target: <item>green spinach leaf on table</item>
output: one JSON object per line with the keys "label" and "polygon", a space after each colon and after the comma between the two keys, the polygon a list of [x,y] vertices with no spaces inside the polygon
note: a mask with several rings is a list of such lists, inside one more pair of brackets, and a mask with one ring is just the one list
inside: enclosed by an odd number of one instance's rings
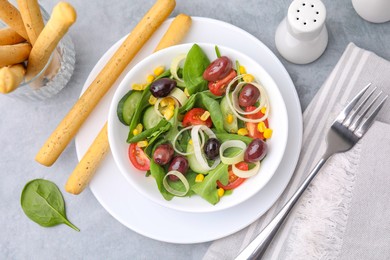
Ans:
{"label": "green spinach leaf on table", "polygon": [[65,209],[65,204],[61,193],[57,186],[53,183],[47,180],[41,179],[36,179],[27,183],[24,188],[21,195],[21,204],[22,208],[25,213],[31,220],[44,227],[49,227],[54,226],[60,224],[65,224],[77,231],[81,231],[67,219]]}

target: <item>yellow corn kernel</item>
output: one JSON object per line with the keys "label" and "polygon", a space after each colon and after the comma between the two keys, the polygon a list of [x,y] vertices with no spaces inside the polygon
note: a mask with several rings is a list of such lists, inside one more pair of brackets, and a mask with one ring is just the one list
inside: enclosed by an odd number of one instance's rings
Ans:
{"label": "yellow corn kernel", "polygon": [[240,74],[246,74],[246,70],[244,66],[239,66],[239,70]]}
{"label": "yellow corn kernel", "polygon": [[250,74],[245,74],[243,77],[244,82],[245,82],[249,83],[254,81],[254,76]]}
{"label": "yellow corn kernel", "polygon": [[273,130],[268,128],[266,129],[265,130],[263,134],[264,138],[268,139],[272,137]]}
{"label": "yellow corn kernel", "polygon": [[190,95],[187,88],[184,89],[184,93],[188,98]]}
{"label": "yellow corn kernel", "polygon": [[168,98],[163,98],[160,103],[161,108],[162,107],[165,107],[169,105]]}
{"label": "yellow corn kernel", "polygon": [[205,121],[210,117],[210,113],[207,111],[206,111],[201,115],[200,119],[203,121]]}
{"label": "yellow corn kernel", "polygon": [[227,116],[226,121],[229,125],[230,124],[233,123],[233,119],[234,119],[233,115],[229,113]]}
{"label": "yellow corn kernel", "polygon": [[148,75],[146,79],[147,84],[148,83],[152,83],[153,82],[155,77],[152,75]]}
{"label": "yellow corn kernel", "polygon": [[164,111],[164,116],[166,120],[170,120],[173,116],[174,114],[173,110],[166,109],[168,110]]}
{"label": "yellow corn kernel", "polygon": [[137,142],[137,146],[141,148],[148,146],[148,141],[144,140],[145,141],[141,141]]}
{"label": "yellow corn kernel", "polygon": [[237,133],[238,135],[242,135],[243,136],[248,135],[248,130],[245,128],[241,128],[239,129],[238,129]]}
{"label": "yellow corn kernel", "polygon": [[172,110],[172,112],[175,108],[175,106],[170,104],[169,104],[167,108],[168,110]]}
{"label": "yellow corn kernel", "polygon": [[262,114],[265,114],[266,112],[266,107],[262,107],[261,110],[260,110]]}
{"label": "yellow corn kernel", "polygon": [[157,98],[152,95],[151,95],[149,99],[149,103],[152,105],[154,105],[156,103],[157,99]]}
{"label": "yellow corn kernel", "polygon": [[173,98],[169,97],[167,98],[168,100],[168,104],[170,105],[175,106],[175,100]]}
{"label": "yellow corn kernel", "polygon": [[145,86],[142,84],[135,83],[132,85],[132,89],[134,90],[138,90],[139,91],[144,90]]}
{"label": "yellow corn kernel", "polygon": [[204,175],[202,174],[198,174],[195,179],[195,182],[199,183],[203,181],[204,179]]}
{"label": "yellow corn kernel", "polygon": [[267,129],[267,128],[264,122],[262,121],[258,123],[257,127],[259,132],[262,133]]}
{"label": "yellow corn kernel", "polygon": [[217,192],[219,197],[222,197],[224,194],[225,190],[222,188],[218,188]]}
{"label": "yellow corn kernel", "polygon": [[155,76],[159,76],[160,75],[165,71],[165,67],[164,66],[160,66],[156,68],[155,68],[153,72]]}
{"label": "yellow corn kernel", "polygon": [[143,125],[139,123],[133,131],[133,135],[136,135],[141,133],[143,129]]}
{"label": "yellow corn kernel", "polygon": [[190,143],[192,146],[193,142],[191,138],[189,141],[189,145]]}

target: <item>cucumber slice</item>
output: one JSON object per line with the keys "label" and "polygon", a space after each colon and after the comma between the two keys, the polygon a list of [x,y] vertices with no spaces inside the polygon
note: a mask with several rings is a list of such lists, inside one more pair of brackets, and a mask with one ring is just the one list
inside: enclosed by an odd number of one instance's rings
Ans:
{"label": "cucumber slice", "polygon": [[[227,102],[227,96],[224,96],[221,101],[220,106],[223,118],[223,125],[225,130],[229,133],[237,133],[238,129],[238,125],[237,118],[234,114],[232,110],[230,108]],[[232,123],[228,123],[227,120],[227,118],[229,114],[233,116],[233,120]]]}
{"label": "cucumber slice", "polygon": [[128,126],[134,113],[136,107],[137,107],[138,103],[141,99],[142,92],[130,90],[130,91],[125,94],[121,99],[118,104],[117,109],[117,113],[118,119],[124,124]]}
{"label": "cucumber slice", "polygon": [[194,153],[194,149],[192,144],[189,144],[188,143],[186,152],[189,153],[191,152],[193,154],[187,155],[187,159],[189,164],[190,169],[195,172],[198,173],[207,174],[208,172],[206,171],[205,173],[204,169],[200,168],[199,166],[199,162],[198,162]]}
{"label": "cucumber slice", "polygon": [[142,118],[144,128],[146,129],[150,129],[154,127],[159,123],[162,118],[156,113],[153,106],[149,106],[144,112],[143,119]]}

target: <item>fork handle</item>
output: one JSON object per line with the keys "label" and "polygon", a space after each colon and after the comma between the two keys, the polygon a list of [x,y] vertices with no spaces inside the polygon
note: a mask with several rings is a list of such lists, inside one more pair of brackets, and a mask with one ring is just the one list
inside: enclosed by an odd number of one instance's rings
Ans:
{"label": "fork handle", "polygon": [[320,169],[325,163],[330,156],[326,155],[321,158],[297,190],[268,225],[264,228],[250,244],[235,258],[236,260],[247,259],[261,259],[266,250],[269,245],[280,227],[284,221],[295,204],[306,189],[309,185],[312,180],[316,175]]}

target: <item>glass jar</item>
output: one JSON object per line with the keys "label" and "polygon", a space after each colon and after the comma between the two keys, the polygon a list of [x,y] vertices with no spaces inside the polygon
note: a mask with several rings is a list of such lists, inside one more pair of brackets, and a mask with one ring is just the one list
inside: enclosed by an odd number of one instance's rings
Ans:
{"label": "glass jar", "polygon": [[[14,91],[3,95],[13,98],[24,100],[43,100],[51,97],[55,95],[67,85],[73,73],[75,64],[75,51],[73,42],[67,33],[61,40],[52,54],[48,62],[42,70],[33,78],[28,81],[24,80]],[[41,7],[41,11],[45,24],[51,16]],[[0,19],[0,28],[8,27]],[[10,1],[16,8],[17,6],[14,1]]]}

